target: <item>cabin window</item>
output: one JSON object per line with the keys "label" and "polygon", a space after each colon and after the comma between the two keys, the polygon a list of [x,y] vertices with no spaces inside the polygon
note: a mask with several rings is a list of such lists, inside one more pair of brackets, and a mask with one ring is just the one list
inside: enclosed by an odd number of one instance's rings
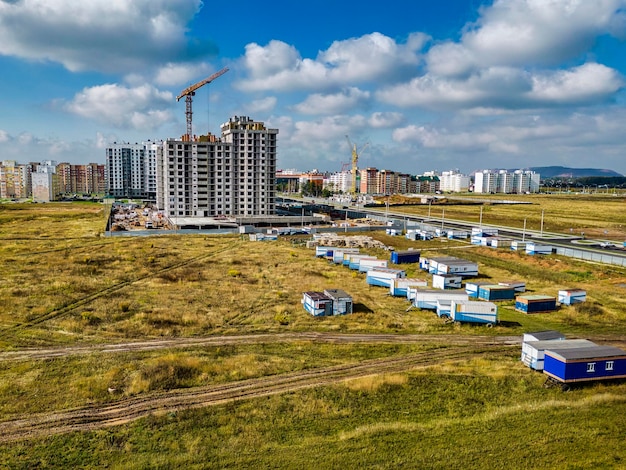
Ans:
{"label": "cabin window", "polygon": [[614,361],[607,361],[605,365],[605,370],[609,371],[613,371]]}
{"label": "cabin window", "polygon": [[595,372],[595,363],[587,363],[587,371],[588,373],[592,373]]}

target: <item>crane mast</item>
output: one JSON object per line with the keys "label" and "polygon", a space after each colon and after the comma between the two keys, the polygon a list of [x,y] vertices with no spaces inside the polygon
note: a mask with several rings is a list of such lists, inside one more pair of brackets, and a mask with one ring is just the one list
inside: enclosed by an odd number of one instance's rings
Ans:
{"label": "crane mast", "polygon": [[192,102],[196,90],[205,85],[208,84],[228,71],[229,69],[225,67],[207,78],[188,87],[181,92],[177,97],[177,102],[183,97],[185,97],[186,107],[186,140],[191,140],[192,136]]}

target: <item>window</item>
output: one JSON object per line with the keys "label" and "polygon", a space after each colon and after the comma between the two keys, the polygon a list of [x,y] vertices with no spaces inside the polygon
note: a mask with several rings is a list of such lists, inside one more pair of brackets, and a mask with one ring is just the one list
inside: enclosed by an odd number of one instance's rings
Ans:
{"label": "window", "polygon": [[605,365],[605,370],[608,371],[613,371],[614,361],[607,361]]}
{"label": "window", "polygon": [[587,363],[587,372],[590,373],[594,373],[595,371],[595,363]]}

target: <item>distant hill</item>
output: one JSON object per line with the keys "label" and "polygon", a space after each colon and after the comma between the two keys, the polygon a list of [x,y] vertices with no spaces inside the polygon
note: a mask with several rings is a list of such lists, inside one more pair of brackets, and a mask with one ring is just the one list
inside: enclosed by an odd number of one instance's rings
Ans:
{"label": "distant hill", "polygon": [[541,178],[558,178],[563,177],[567,178],[596,177],[619,177],[623,175],[612,170],[605,169],[583,168],[571,168],[559,166],[548,166],[544,167],[531,167],[530,170],[540,174]]}

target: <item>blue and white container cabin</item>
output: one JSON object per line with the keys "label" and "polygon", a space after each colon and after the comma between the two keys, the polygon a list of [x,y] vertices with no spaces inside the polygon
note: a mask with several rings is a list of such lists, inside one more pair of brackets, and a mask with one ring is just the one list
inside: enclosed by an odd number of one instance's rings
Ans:
{"label": "blue and white container cabin", "polygon": [[[374,256],[365,254],[349,254],[348,262],[347,266],[351,269],[354,270],[358,270],[360,263],[361,259],[378,259]],[[345,262],[344,260],[344,264],[345,266]]]}
{"label": "blue and white container cabin", "polygon": [[409,295],[415,294],[413,301],[413,306],[423,309],[437,310],[437,300],[442,300],[461,301],[468,300],[467,294],[463,291],[454,291],[450,290],[446,291],[442,290],[429,290],[411,289]]}
{"label": "blue and white container cabin", "polygon": [[525,292],[526,288],[526,283],[523,281],[500,281],[502,282],[498,282],[498,284],[504,286],[513,288],[516,292]]}
{"label": "blue and white container cabin", "polygon": [[387,260],[375,259],[370,259],[364,258],[359,261],[358,272],[367,272],[374,268],[387,268],[388,263]]}
{"label": "blue and white container cabin", "polygon": [[525,241],[513,240],[511,243],[511,250],[516,251],[524,251],[526,250],[527,242]]}
{"label": "blue and white container cabin", "polygon": [[428,272],[431,274],[447,274],[443,271],[439,268],[439,264],[459,260],[459,258],[451,256],[446,256],[444,257],[433,257],[429,258],[428,267]]}
{"label": "blue and white container cabin", "polygon": [[497,325],[498,321],[498,307],[493,302],[473,301],[469,300],[463,301],[459,301],[453,300],[451,303],[451,309],[450,311],[451,319],[456,322],[485,324],[489,326]]}
{"label": "blue and white container cabin", "polygon": [[549,245],[544,245],[532,242],[526,244],[525,252],[529,255],[548,255],[553,253],[553,247]]}
{"label": "blue and white container cabin", "polygon": [[314,316],[329,316],[333,315],[333,300],[322,292],[308,291],[310,292],[304,292],[301,301],[305,310]]}
{"label": "blue and white container cabin", "polygon": [[573,383],[626,378],[626,351],[616,347],[610,346],[595,345],[590,347],[565,350],[545,350],[543,372],[554,382],[564,385]]}
{"label": "blue and white container cabin", "polygon": [[543,330],[541,331],[524,333],[522,341],[524,342],[537,341],[545,341],[550,340],[554,341],[565,340],[566,338],[564,334],[558,331],[554,330]]}
{"label": "blue and white container cabin", "polygon": [[454,260],[442,261],[437,263],[436,273],[439,274],[458,275],[466,277],[474,277],[478,275],[478,264],[474,262],[462,259],[452,259]]}
{"label": "blue and white container cabin", "polygon": [[324,291],[324,294],[332,300],[332,307],[333,315],[340,315],[349,314],[353,312],[353,300],[351,296],[344,291],[340,289],[328,289]]}
{"label": "blue and white container cabin", "polygon": [[565,305],[571,305],[577,303],[586,302],[586,291],[579,289],[567,289],[565,290],[558,290],[558,302]]}
{"label": "blue and white container cabin", "polygon": [[421,270],[429,272],[430,259],[429,258],[421,257],[419,261],[419,265]]}
{"label": "blue and white container cabin", "polygon": [[516,292],[514,288],[495,284],[489,285],[483,285],[479,287],[478,292],[478,298],[483,300],[492,301],[490,302],[511,300],[515,299]]}
{"label": "blue and white container cabin", "polygon": [[333,262],[336,264],[342,264],[344,259],[344,255],[349,253],[352,254],[359,254],[359,249],[357,248],[337,248],[333,250]]}
{"label": "blue and white container cabin", "polygon": [[462,276],[454,274],[433,274],[432,281],[432,285],[434,289],[460,289],[462,285]]}
{"label": "blue and white container cabin", "polygon": [[367,271],[366,277],[366,283],[371,286],[390,287],[394,281],[406,277],[406,273],[404,270],[391,268],[381,267],[377,267]]}
{"label": "blue and white container cabin", "polygon": [[498,230],[497,228],[487,227],[472,227],[471,231],[471,235],[474,236],[489,236],[493,237],[498,235]]}
{"label": "blue and white container cabin", "polygon": [[316,246],[315,248],[316,252],[315,256],[318,257],[332,257],[333,253],[334,247],[324,246]]}
{"label": "blue and white container cabin", "polygon": [[443,318],[451,318],[451,309],[452,301],[448,299],[438,299],[437,302],[436,313],[438,317]]}
{"label": "blue and white container cabin", "polygon": [[393,264],[418,263],[419,263],[420,259],[420,250],[406,250],[404,251],[395,251],[391,253],[390,258],[390,262]]}
{"label": "blue and white container cabin", "polygon": [[527,366],[532,369],[542,371],[544,368],[544,358],[546,350],[558,351],[575,349],[580,348],[586,348],[597,345],[596,344],[586,339],[572,339],[568,340],[563,340],[531,341],[522,343],[521,361]]}
{"label": "blue and white container cabin", "polygon": [[398,297],[404,297],[408,298],[408,292],[409,288],[416,288],[420,287],[423,288],[427,287],[428,283],[426,280],[421,279],[409,278],[404,277],[400,278],[391,279],[389,287],[390,289],[390,295]]}
{"label": "blue and white container cabin", "polygon": [[490,246],[494,248],[508,248],[510,249],[512,241],[511,239],[498,237],[492,237],[490,241]]}
{"label": "blue and white container cabin", "polygon": [[484,246],[488,246],[490,242],[491,238],[492,237],[486,236],[472,236],[470,239],[470,243],[474,245]]}
{"label": "blue and white container cabin", "polygon": [[448,230],[447,234],[447,238],[450,239],[466,239],[469,237],[469,233],[467,231],[457,230]]}
{"label": "blue and white container cabin", "polygon": [[484,281],[465,281],[465,290],[469,297],[475,299],[479,296],[478,292],[480,287],[486,285],[493,285],[492,282]]}
{"label": "blue and white container cabin", "polygon": [[552,311],[556,310],[556,297],[552,296],[537,294],[539,295],[529,295],[517,296],[515,299],[515,310],[528,314]]}

